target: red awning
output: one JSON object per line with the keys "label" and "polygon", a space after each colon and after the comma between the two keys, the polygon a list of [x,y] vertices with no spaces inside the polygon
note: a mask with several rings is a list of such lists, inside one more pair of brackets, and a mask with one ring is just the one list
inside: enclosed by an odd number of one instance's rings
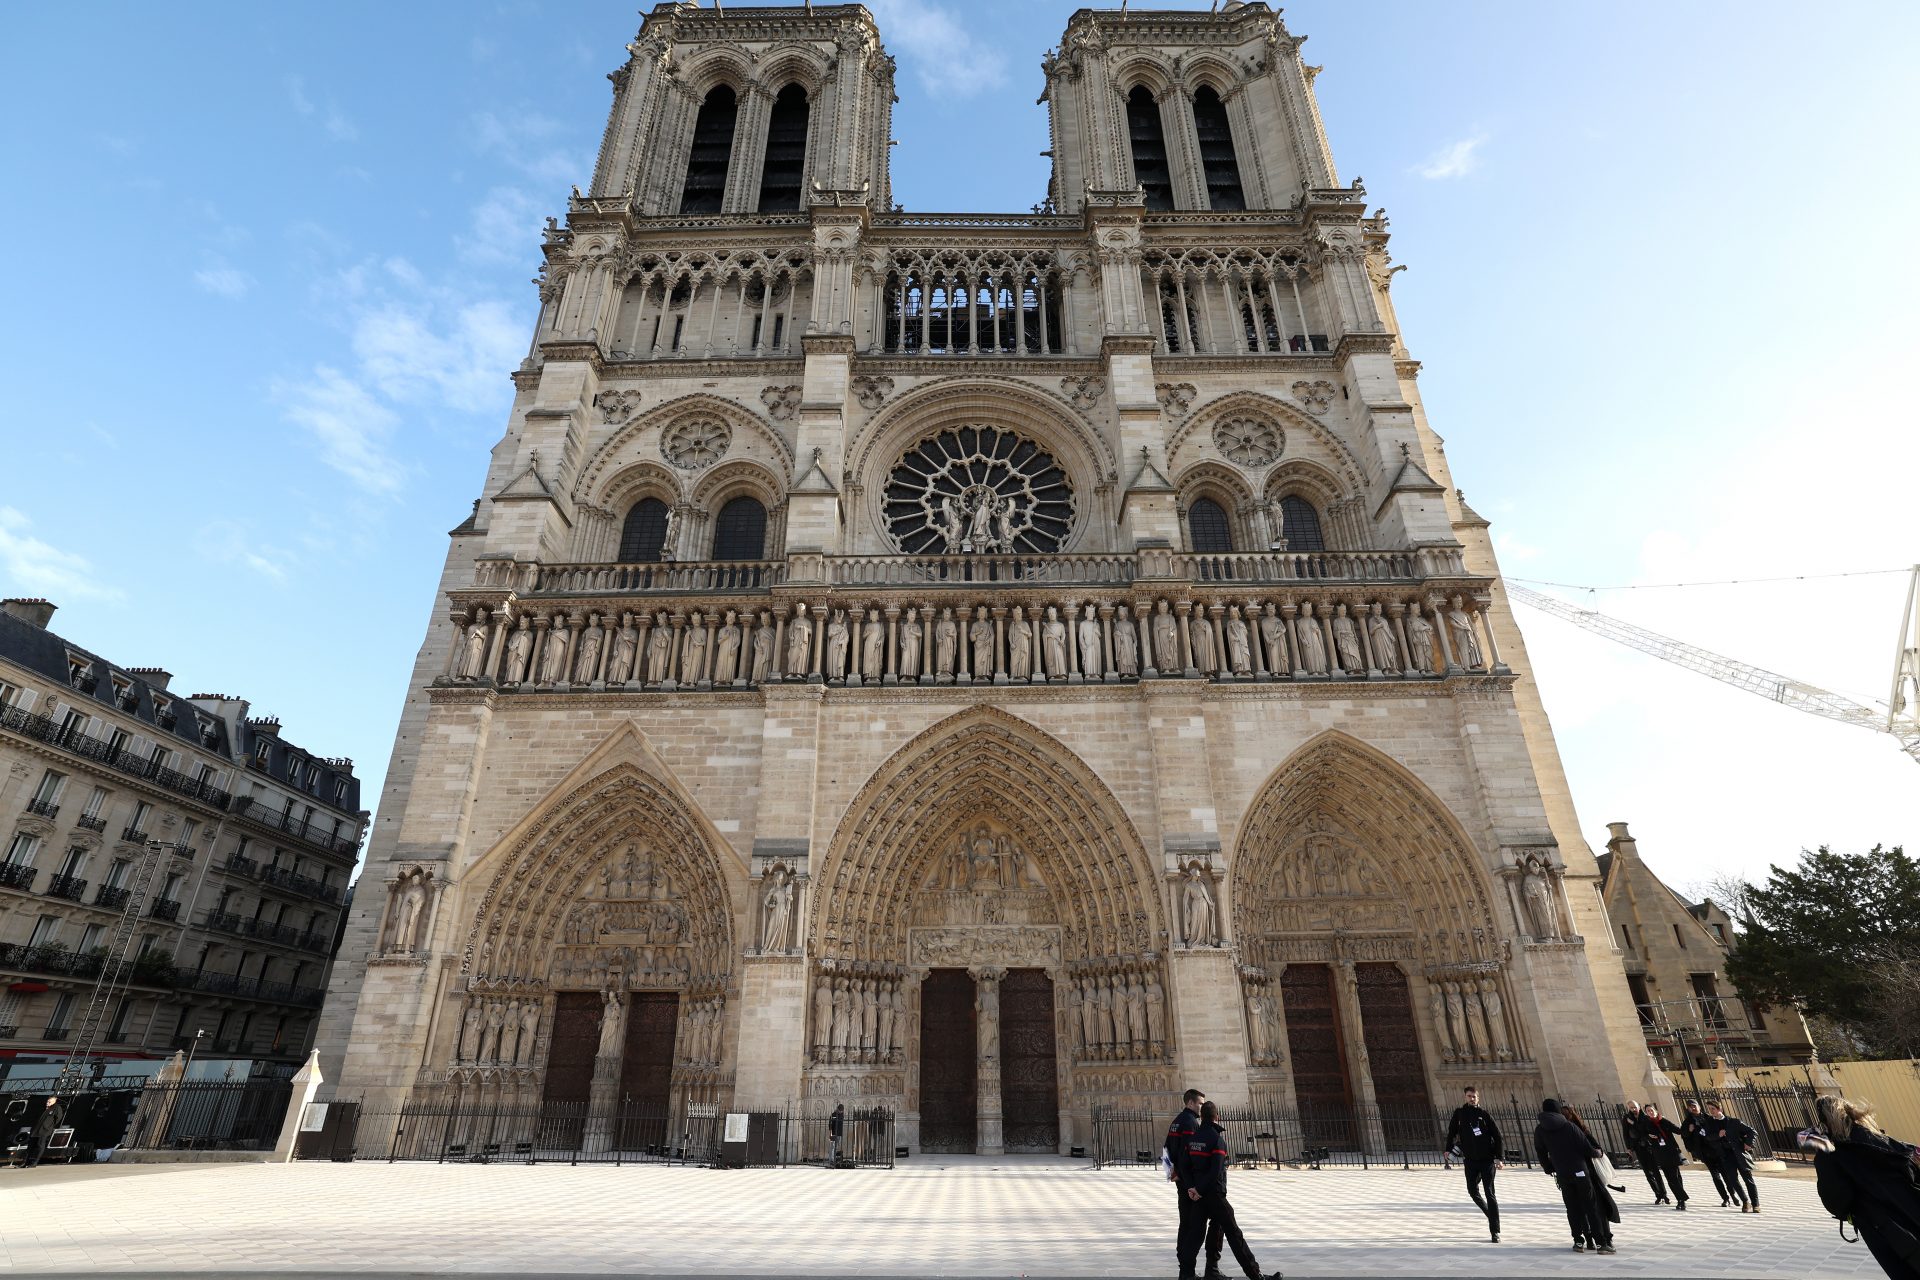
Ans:
{"label": "red awning", "polygon": [[14,983],[10,985],[10,991],[17,994],[33,994],[42,993],[50,990],[49,984],[42,982],[28,981]]}

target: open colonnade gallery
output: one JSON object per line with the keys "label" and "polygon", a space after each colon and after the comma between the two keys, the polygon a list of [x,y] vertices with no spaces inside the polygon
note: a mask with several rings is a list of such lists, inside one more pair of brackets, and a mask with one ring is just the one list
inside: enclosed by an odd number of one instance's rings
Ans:
{"label": "open colonnade gallery", "polygon": [[452,541],[319,1037],[324,1069],[341,1096],[531,1107],[888,1108],[901,1145],[923,1151],[1060,1151],[1087,1143],[1099,1107],[1162,1108],[1190,1082],[1229,1106],[1334,1117],[1424,1112],[1471,1081],[1495,1096],[1633,1090],[1650,1069],[1524,645],[1501,591],[1487,524],[1457,494],[1393,314],[1386,220],[1335,175],[1297,39],[1262,3],[1214,12],[1080,11],[1043,65],[1055,165],[1048,201],[1032,215],[904,214],[886,175],[894,67],[863,7],[655,9],[628,50],[592,185],[544,234],[539,320],[481,496]]}

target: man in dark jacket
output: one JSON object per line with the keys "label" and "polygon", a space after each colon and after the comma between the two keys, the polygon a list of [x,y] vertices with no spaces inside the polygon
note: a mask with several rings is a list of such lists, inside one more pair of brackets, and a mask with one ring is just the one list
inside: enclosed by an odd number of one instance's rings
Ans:
{"label": "man in dark jacket", "polygon": [[1697,1100],[1690,1100],[1685,1104],[1686,1115],[1681,1127],[1682,1136],[1689,1154],[1707,1168],[1716,1191],[1720,1197],[1721,1207],[1727,1207],[1732,1201],[1723,1173],[1723,1167],[1717,1150],[1707,1134],[1709,1122]]}
{"label": "man in dark jacket", "polygon": [[54,1133],[64,1122],[64,1108],[59,1103],[58,1096],[48,1096],[33,1122],[31,1151],[28,1161],[28,1167],[36,1166],[43,1158]]}
{"label": "man in dark jacket", "polygon": [[1743,1213],[1760,1211],[1758,1192],[1753,1175],[1752,1147],[1757,1140],[1756,1131],[1737,1117],[1726,1113],[1717,1100],[1709,1100],[1705,1105],[1708,1118],[1707,1135],[1722,1162],[1725,1181]]}
{"label": "man in dark jacket", "polygon": [[835,1107],[828,1120],[828,1130],[831,1146],[830,1165],[838,1166],[840,1159],[840,1151],[845,1121],[845,1106],[841,1104]]}
{"label": "man in dark jacket", "polygon": [[1461,1157],[1465,1170],[1467,1187],[1471,1198],[1487,1217],[1492,1241],[1498,1243],[1500,1238],[1499,1208],[1495,1191],[1495,1170],[1504,1167],[1502,1137],[1491,1115],[1480,1107],[1478,1089],[1469,1085],[1464,1092],[1464,1104],[1453,1113],[1446,1138],[1446,1152]]}
{"label": "man in dark jacket", "polygon": [[1182,1196],[1195,1206],[1195,1215],[1184,1224],[1177,1251],[1182,1280],[1191,1280],[1202,1233],[1220,1232],[1248,1280],[1282,1280],[1278,1272],[1264,1279],[1253,1254],[1244,1238],[1227,1197],[1227,1168],[1229,1159],[1225,1135],[1219,1126],[1217,1112],[1212,1103],[1202,1102],[1196,1130],[1186,1138],[1176,1166],[1176,1181]]}
{"label": "man in dark jacket", "polygon": [[[1219,1228],[1208,1224],[1198,1204],[1186,1194],[1186,1188],[1180,1184],[1180,1173],[1188,1142],[1196,1133],[1200,1123],[1199,1111],[1207,1100],[1202,1090],[1190,1088],[1183,1094],[1183,1107],[1171,1124],[1164,1145],[1168,1178],[1176,1183],[1179,1222],[1177,1240],[1184,1243],[1190,1234],[1198,1232],[1205,1235],[1206,1277],[1220,1277],[1219,1262],[1224,1246],[1223,1235]],[[1195,1255],[1186,1255],[1182,1267],[1183,1275],[1191,1270]],[[1177,1255],[1184,1245],[1177,1242]]]}
{"label": "man in dark jacket", "polygon": [[1682,1145],[1683,1139],[1680,1130],[1661,1114],[1656,1105],[1649,1103],[1641,1112],[1641,1131],[1647,1142],[1642,1159],[1670,1188],[1677,1212],[1686,1210],[1689,1198],[1681,1175]]}
{"label": "man in dark jacket", "polygon": [[1660,1172],[1654,1165],[1648,1150],[1650,1143],[1645,1124],[1645,1117],[1637,1101],[1627,1100],[1620,1124],[1625,1150],[1632,1153],[1655,1198],[1654,1204],[1667,1203],[1667,1196],[1662,1184]]}
{"label": "man in dark jacket", "polygon": [[1591,1161],[1603,1154],[1595,1143],[1562,1115],[1557,1100],[1545,1099],[1535,1135],[1535,1151],[1543,1170],[1556,1178],[1574,1237],[1574,1251],[1589,1249],[1606,1254],[1615,1253],[1608,1218],[1599,1208],[1594,1197]]}

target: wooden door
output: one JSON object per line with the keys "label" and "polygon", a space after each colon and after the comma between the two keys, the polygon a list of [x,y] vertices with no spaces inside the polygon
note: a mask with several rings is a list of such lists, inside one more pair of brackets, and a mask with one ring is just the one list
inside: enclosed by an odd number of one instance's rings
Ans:
{"label": "wooden door", "polygon": [[677,992],[635,992],[630,994],[617,1105],[618,1131],[622,1150],[638,1152],[666,1148],[674,1139],[669,1113],[679,1002]]}
{"label": "wooden door", "polygon": [[590,1097],[595,1055],[598,1046],[602,999],[598,992],[561,992],[557,997],[553,1027],[543,1089],[543,1102],[557,1104],[577,1104],[584,1109]]}
{"label": "wooden door", "polygon": [[1042,969],[1010,969],[1000,985],[1003,1133],[1004,1148],[1010,1152],[1057,1152],[1060,1144],[1053,982]]}
{"label": "wooden door", "polygon": [[921,1149],[928,1152],[970,1153],[975,1150],[977,1135],[977,1067],[978,1053],[974,980],[964,969],[934,969],[923,982],[921,996]]}
{"label": "wooden door", "polygon": [[1304,1142],[1308,1145],[1352,1146],[1358,1139],[1352,1125],[1351,1092],[1342,1043],[1342,1032],[1331,967],[1324,964],[1288,964],[1281,978],[1288,1043]]}

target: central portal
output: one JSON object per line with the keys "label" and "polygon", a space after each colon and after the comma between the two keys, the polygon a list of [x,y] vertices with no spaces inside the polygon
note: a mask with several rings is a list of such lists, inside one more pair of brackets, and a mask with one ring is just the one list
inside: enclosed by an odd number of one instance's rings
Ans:
{"label": "central portal", "polygon": [[1010,969],[1000,984],[1001,1041],[1004,1058],[1002,1081],[1004,1148],[1010,1152],[1058,1152],[1060,1135],[1053,984],[1045,969]]}
{"label": "central portal", "polygon": [[972,1153],[976,1146],[978,1107],[977,1103],[978,1049],[975,981],[965,969],[934,968],[922,985],[921,1118],[921,1148],[930,1153]]}

